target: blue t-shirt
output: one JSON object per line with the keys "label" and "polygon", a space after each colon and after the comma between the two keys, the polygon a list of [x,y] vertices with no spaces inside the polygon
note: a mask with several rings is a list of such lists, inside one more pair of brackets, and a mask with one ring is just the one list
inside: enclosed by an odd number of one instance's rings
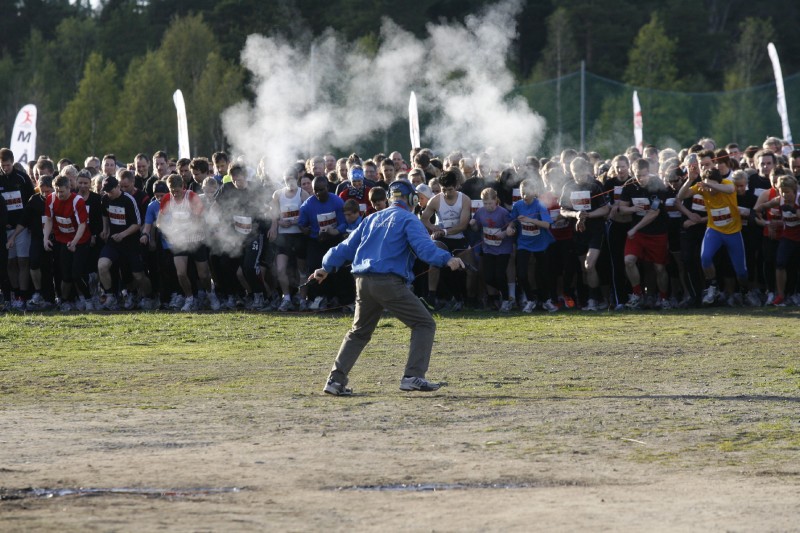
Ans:
{"label": "blue t-shirt", "polygon": [[527,204],[524,200],[519,200],[513,204],[511,216],[517,226],[517,245],[518,249],[533,252],[538,252],[546,250],[549,245],[555,240],[549,230],[532,224],[528,224],[524,223],[519,220],[520,216],[552,223],[552,219],[548,209],[538,199],[534,199],[531,204]]}
{"label": "blue t-shirt", "polygon": [[[148,205],[145,214],[145,224],[149,224],[155,226],[158,216],[160,208],[160,202],[154,198]],[[161,232],[157,231],[158,238],[160,238],[162,245],[162,249],[170,249],[169,244]]]}
{"label": "blue t-shirt", "polygon": [[344,233],[347,225],[344,216],[343,208],[344,204],[343,200],[337,196],[329,194],[327,199],[323,204],[316,196],[312,195],[304,201],[300,208],[300,215],[298,221],[299,228],[310,228],[310,238],[317,238],[320,231],[320,226],[333,226],[337,228],[340,233]]}
{"label": "blue t-shirt", "polygon": [[478,223],[478,231],[482,234],[481,249],[483,253],[491,255],[497,255],[510,254],[512,251],[513,243],[511,238],[506,235],[505,230],[512,218],[508,211],[500,205],[494,211],[490,212],[483,207],[479,208],[472,218]]}

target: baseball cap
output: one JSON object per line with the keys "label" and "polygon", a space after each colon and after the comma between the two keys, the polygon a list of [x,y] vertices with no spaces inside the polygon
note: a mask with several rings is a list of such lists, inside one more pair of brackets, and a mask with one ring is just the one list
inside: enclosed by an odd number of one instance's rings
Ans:
{"label": "baseball cap", "polygon": [[364,174],[363,169],[359,168],[352,168],[349,173],[349,179],[352,181],[364,181]]}
{"label": "baseball cap", "polygon": [[423,183],[416,186],[416,191],[418,195],[422,195],[429,199],[434,196],[432,189],[426,184]]}
{"label": "baseball cap", "polygon": [[114,189],[119,186],[119,182],[116,177],[112,176],[107,176],[103,182],[102,189],[104,192],[108,192]]}

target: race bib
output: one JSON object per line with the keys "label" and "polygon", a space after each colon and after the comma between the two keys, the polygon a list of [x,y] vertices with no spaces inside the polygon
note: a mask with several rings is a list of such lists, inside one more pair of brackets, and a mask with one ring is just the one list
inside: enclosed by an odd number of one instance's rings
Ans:
{"label": "race bib", "polygon": [[614,202],[616,202],[620,200],[623,188],[622,186],[615,186],[613,190],[613,198]]}
{"label": "race bib", "polygon": [[173,211],[171,214],[175,222],[180,223],[185,223],[189,221],[191,217],[191,213],[187,211],[179,210],[181,211]]}
{"label": "race bib", "polygon": [[317,219],[320,230],[324,228],[335,226],[337,221],[336,214],[335,212],[330,212],[326,213],[322,213],[317,215]]}
{"label": "race bib", "polygon": [[119,226],[126,226],[126,219],[125,208],[121,206],[108,206],[109,222],[114,225]]}
{"label": "race bib", "polygon": [[798,217],[797,213],[786,212],[783,217],[783,222],[786,227],[796,227],[800,225],[800,217]]}
{"label": "race bib", "polygon": [[362,203],[359,203],[359,210],[362,216],[365,215],[365,214],[367,210],[367,205]]}
{"label": "race bib", "polygon": [[483,201],[481,200],[471,200],[471,214],[474,215],[482,206],[483,208]]}
{"label": "race bib", "polygon": [[233,218],[235,231],[241,234],[248,235],[252,232],[252,217],[244,216],[238,216],[234,215]]}
{"label": "race bib", "polygon": [[740,214],[742,225],[743,226],[748,226],[749,221],[750,209],[745,207],[744,207],[739,206],[738,209]]}
{"label": "race bib", "polygon": [[646,211],[650,211],[650,200],[646,198],[632,198],[631,200],[633,207],[641,207],[645,212],[635,212],[639,216],[644,216]]}
{"label": "race bib", "polygon": [[489,246],[499,246],[502,242],[505,236],[505,234],[501,228],[495,228],[483,227],[483,238],[485,244]]}
{"label": "race bib", "polygon": [[20,191],[10,191],[8,192],[3,192],[2,195],[5,200],[7,209],[9,211],[15,211],[23,209],[23,204],[21,195]]}
{"label": "race bib", "polygon": [[299,210],[291,210],[289,211],[281,212],[281,219],[291,224],[297,224],[299,217]]}
{"label": "race bib", "polygon": [[705,201],[703,196],[699,194],[695,194],[692,198],[692,210],[697,212],[706,213],[705,205]]}
{"label": "race bib", "polygon": [[667,198],[665,201],[665,205],[667,213],[670,218],[681,218],[681,214],[677,207],[676,202],[676,198]]}
{"label": "race bib", "polygon": [[512,189],[512,203],[522,199],[521,192],[520,188],[516,188]]}
{"label": "race bib", "polygon": [[590,191],[575,191],[571,193],[570,198],[574,211],[591,211],[591,196]]}
{"label": "race bib", "polygon": [[528,237],[535,237],[539,235],[540,231],[539,227],[532,223],[521,222],[521,235]]}
{"label": "race bib", "polygon": [[55,220],[61,233],[75,233],[76,230],[73,224],[72,219],[58,216],[56,216]]}
{"label": "race bib", "polygon": [[755,190],[754,188],[754,195],[755,195],[757,199],[762,193],[766,192],[767,189],[756,188]]}
{"label": "race bib", "polygon": [[725,207],[717,209],[711,209],[711,215],[714,225],[721,227],[731,224],[733,220],[731,212],[728,207]]}

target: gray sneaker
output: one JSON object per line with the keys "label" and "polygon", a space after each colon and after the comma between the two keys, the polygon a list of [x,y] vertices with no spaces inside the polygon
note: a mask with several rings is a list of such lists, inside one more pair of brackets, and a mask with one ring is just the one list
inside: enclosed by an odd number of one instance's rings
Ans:
{"label": "gray sneaker", "polygon": [[322,392],[332,395],[337,396],[352,396],[352,390],[344,385],[329,378]]}
{"label": "gray sneaker", "polygon": [[439,383],[434,383],[430,382],[424,378],[409,376],[405,376],[401,379],[400,390],[405,391],[413,391],[430,392],[438,390],[442,385]]}

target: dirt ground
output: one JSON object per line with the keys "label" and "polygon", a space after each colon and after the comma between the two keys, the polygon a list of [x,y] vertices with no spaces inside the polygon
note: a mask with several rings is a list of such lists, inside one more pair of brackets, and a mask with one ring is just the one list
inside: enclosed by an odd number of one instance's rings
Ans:
{"label": "dirt ground", "polygon": [[[742,416],[770,409],[777,400],[784,411],[798,413],[796,399],[651,397],[638,398],[534,399],[509,403],[493,398],[491,408],[454,402],[459,391],[444,389],[436,394],[411,396],[394,391],[345,399],[312,395],[265,401],[210,400],[166,409],[134,409],[90,403],[76,408],[47,404],[0,408],[0,484],[7,498],[0,501],[0,531],[291,531],[338,530],[489,531],[800,531],[800,462],[796,449],[786,454],[743,455],[709,452],[705,443],[724,428],[716,426],[721,414]],[[174,489],[239,488],[237,492],[215,494],[63,496],[13,499],[13,490],[29,487]],[[696,431],[663,430],[659,420],[647,418],[648,407],[656,404],[697,420]],[[611,436],[591,429],[630,410],[632,433]]]}

